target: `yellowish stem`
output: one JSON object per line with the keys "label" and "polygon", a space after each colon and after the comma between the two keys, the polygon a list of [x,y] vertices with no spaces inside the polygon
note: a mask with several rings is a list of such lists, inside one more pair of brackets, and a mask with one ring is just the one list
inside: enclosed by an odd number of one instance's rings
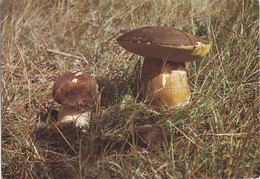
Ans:
{"label": "yellowish stem", "polygon": [[171,107],[180,105],[184,105],[189,102],[190,97],[190,93],[189,86],[187,80],[187,76],[184,63],[180,63],[165,61],[158,59],[145,58],[142,69],[142,79],[141,77],[142,94],[147,101],[152,105],[158,107],[166,106]]}

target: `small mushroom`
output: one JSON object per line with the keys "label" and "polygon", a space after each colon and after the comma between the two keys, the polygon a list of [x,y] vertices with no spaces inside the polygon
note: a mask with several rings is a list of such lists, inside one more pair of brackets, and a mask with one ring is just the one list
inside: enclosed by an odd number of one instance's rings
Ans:
{"label": "small mushroom", "polygon": [[157,148],[161,147],[163,142],[166,142],[167,138],[167,135],[164,130],[160,126],[153,124],[143,124],[145,125],[141,125],[134,128],[134,130],[136,138],[136,142],[138,146],[143,147]]}
{"label": "small mushroom", "polygon": [[190,101],[190,89],[187,80],[187,76],[185,68],[185,62],[192,62],[206,55],[210,49],[210,44],[209,42],[191,34],[172,27],[166,27],[143,27],[129,32],[117,38],[117,42],[128,51],[145,57],[142,69],[141,85],[144,98],[149,101],[151,105],[159,107],[164,106],[172,107],[180,105],[184,105]]}
{"label": "small mushroom", "polygon": [[91,106],[95,106],[95,105],[99,104],[98,85],[95,79],[89,74],[85,72],[74,72],[72,73],[68,73],[63,75],[56,80],[54,84],[53,91],[53,97],[55,101],[62,105],[58,115],[58,122],[65,123],[75,122],[77,127],[84,128],[88,127],[91,116]]}

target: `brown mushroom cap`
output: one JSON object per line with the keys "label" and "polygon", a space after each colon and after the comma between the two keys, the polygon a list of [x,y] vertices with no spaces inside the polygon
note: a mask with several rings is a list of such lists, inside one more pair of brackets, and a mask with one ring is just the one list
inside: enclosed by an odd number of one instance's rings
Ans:
{"label": "brown mushroom cap", "polygon": [[135,127],[136,140],[137,144],[138,145],[142,147],[148,147],[156,148],[161,147],[163,142],[165,141],[167,136],[166,135],[165,131],[160,126],[153,124],[144,124],[146,125],[142,125]]}
{"label": "brown mushroom cap", "polygon": [[65,74],[57,79],[54,85],[53,90],[53,96],[56,102],[61,103],[59,104],[75,107],[81,109],[79,108],[84,108],[88,106],[96,104],[98,101],[98,85],[95,79],[89,74],[85,72],[75,72],[73,73],[69,73]]}
{"label": "brown mushroom cap", "polygon": [[189,62],[194,61],[206,55],[210,49],[210,44],[209,42],[191,34],[177,29],[172,27],[167,27],[161,26],[163,27],[143,27],[129,32],[121,36],[116,39],[119,44],[127,50],[131,52],[145,57],[152,58],[157,58],[175,62]]}

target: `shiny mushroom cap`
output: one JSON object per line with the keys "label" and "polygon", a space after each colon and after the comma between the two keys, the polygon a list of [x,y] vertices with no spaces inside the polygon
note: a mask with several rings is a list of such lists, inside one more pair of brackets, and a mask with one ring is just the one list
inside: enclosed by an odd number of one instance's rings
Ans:
{"label": "shiny mushroom cap", "polygon": [[129,32],[117,38],[117,42],[123,47],[127,50],[133,53],[149,58],[157,58],[175,62],[189,62],[194,61],[206,55],[210,49],[210,44],[209,42],[191,34],[177,29],[172,27],[167,27],[163,26],[161,27],[143,27]]}
{"label": "shiny mushroom cap", "polygon": [[98,85],[95,79],[89,74],[85,72],[76,72],[72,73],[69,73],[65,74],[57,79],[54,85],[53,90],[53,96],[56,102],[66,106],[69,106],[81,109],[98,103]]}

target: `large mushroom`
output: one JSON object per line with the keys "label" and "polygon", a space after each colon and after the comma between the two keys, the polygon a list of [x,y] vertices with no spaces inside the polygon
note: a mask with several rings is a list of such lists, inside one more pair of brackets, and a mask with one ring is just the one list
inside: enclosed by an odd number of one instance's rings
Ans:
{"label": "large mushroom", "polygon": [[144,27],[128,32],[117,38],[117,42],[128,51],[145,57],[143,64],[141,81],[142,93],[143,96],[151,105],[159,107],[164,106],[172,107],[188,103],[190,99],[190,89],[187,80],[187,76],[185,68],[185,62],[192,62],[206,55],[210,49],[210,44],[209,42],[191,34],[172,27]]}
{"label": "large mushroom", "polygon": [[91,116],[91,107],[98,105],[100,100],[99,101],[98,85],[96,81],[91,75],[86,72],[75,72],[69,73],[63,75],[56,80],[54,84],[53,91],[53,97],[55,101],[62,105],[61,109],[59,111],[58,118],[58,122],[63,123],[67,123],[74,122],[77,127],[84,128],[88,127]]}

